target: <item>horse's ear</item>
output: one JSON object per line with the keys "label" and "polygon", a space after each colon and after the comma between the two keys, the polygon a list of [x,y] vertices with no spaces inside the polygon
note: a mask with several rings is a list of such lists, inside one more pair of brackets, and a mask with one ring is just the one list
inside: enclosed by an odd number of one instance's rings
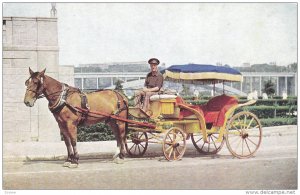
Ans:
{"label": "horse's ear", "polygon": [[31,76],[33,73],[34,73],[29,66],[29,72]]}
{"label": "horse's ear", "polygon": [[44,70],[39,73],[39,76],[43,77],[45,73],[46,69],[46,67]]}

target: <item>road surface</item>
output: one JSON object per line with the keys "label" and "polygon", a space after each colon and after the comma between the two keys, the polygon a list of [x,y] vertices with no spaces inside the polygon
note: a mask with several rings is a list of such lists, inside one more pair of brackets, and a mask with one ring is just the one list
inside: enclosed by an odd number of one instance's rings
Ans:
{"label": "road surface", "polygon": [[[279,136],[273,136],[263,137],[262,143],[254,158],[242,159],[233,158],[227,149],[225,144],[222,150],[216,155],[207,156],[199,155],[189,140],[188,148],[182,160],[181,161],[169,162],[163,159],[163,154],[157,155],[151,154],[142,158],[127,158],[123,164],[114,164],[110,158],[104,158],[81,160],[79,168],[71,169],[62,167],[63,161],[55,161],[3,162],[3,190],[52,189],[70,189],[74,190],[85,189],[187,189],[212,189],[216,190],[235,189],[247,190],[262,189],[297,189],[297,135],[292,135]],[[159,145],[151,145],[148,147],[157,147],[157,150],[161,150]]]}

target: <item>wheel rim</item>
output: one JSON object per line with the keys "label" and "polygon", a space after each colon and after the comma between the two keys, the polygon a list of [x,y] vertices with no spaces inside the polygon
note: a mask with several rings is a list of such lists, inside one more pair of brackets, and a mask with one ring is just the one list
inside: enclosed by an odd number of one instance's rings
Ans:
{"label": "wheel rim", "polygon": [[170,161],[177,160],[181,159],[186,149],[186,140],[184,132],[180,129],[175,127],[173,127],[167,132],[164,138],[163,145],[163,152],[166,159]]}
{"label": "wheel rim", "polygon": [[208,134],[208,143],[205,143],[203,139],[203,137],[201,133],[194,133],[191,135],[191,139],[193,144],[199,153],[207,155],[211,154],[215,154],[219,152],[223,146],[224,144],[224,137],[223,137],[221,142],[216,142],[219,134]]}
{"label": "wheel rim", "polygon": [[254,154],[260,146],[262,137],[262,127],[259,120],[253,113],[247,112],[240,112],[233,116],[228,123],[226,137],[226,143],[228,148],[232,155],[233,155],[239,158],[248,158],[254,155]]}
{"label": "wheel rim", "polygon": [[148,137],[146,132],[133,132],[128,135],[128,140],[127,138],[126,143],[125,145],[127,153],[132,157],[140,157],[144,155],[147,149],[148,143]]}

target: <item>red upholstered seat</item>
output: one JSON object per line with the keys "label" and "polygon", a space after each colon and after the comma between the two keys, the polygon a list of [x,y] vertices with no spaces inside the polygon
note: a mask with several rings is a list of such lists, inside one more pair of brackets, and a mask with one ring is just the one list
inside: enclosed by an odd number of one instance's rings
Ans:
{"label": "red upholstered seat", "polygon": [[[196,110],[201,113],[204,117],[206,123],[213,123],[213,126],[223,126],[225,118],[225,113],[234,105],[238,104],[238,100],[236,98],[229,96],[222,94],[224,95],[218,96],[217,96],[211,99],[204,105],[193,105],[185,103],[184,100],[180,97],[176,97],[176,102],[180,104],[184,104]],[[193,115],[192,111],[187,110],[183,109],[180,112],[179,119]]]}
{"label": "red upholstered seat", "polygon": [[225,118],[225,113],[234,105],[238,104],[238,100],[235,98],[224,94],[220,96],[217,96],[209,100],[205,105],[201,105],[200,107],[202,110],[203,111],[206,123],[213,123],[214,126],[223,126]]}

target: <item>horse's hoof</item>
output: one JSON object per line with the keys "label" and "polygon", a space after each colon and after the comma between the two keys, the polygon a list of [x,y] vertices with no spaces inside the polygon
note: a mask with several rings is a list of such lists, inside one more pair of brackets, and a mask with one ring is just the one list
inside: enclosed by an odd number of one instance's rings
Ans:
{"label": "horse's hoof", "polygon": [[122,159],[118,157],[114,159],[113,158],[113,162],[117,164],[123,164],[124,163],[124,159]]}
{"label": "horse's hoof", "polygon": [[69,163],[71,164],[67,167],[72,168],[77,168],[78,166],[78,164],[74,163]]}
{"label": "horse's hoof", "polygon": [[63,167],[69,167],[71,163],[72,162],[67,161],[65,163],[64,161]]}

